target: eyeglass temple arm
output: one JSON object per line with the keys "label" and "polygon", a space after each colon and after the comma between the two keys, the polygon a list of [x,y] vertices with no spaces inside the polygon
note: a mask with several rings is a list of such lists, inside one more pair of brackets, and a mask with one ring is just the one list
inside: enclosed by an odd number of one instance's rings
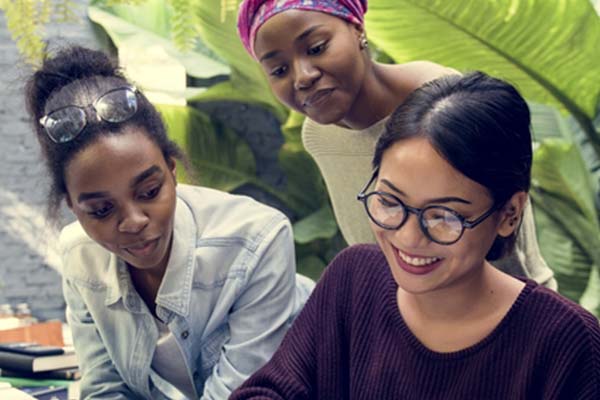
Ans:
{"label": "eyeglass temple arm", "polygon": [[379,168],[377,166],[373,172],[369,181],[368,182],[361,190],[357,195],[357,200],[361,200],[364,198],[365,194],[366,191],[376,178],[377,177]]}

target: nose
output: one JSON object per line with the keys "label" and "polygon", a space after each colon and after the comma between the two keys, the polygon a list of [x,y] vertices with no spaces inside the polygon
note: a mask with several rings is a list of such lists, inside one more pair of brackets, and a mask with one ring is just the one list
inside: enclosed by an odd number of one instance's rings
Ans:
{"label": "nose", "polygon": [[393,232],[394,238],[405,248],[421,248],[428,244],[430,241],[421,228],[418,218],[414,213],[410,212],[406,221],[400,228]]}
{"label": "nose", "polygon": [[123,209],[122,216],[119,222],[118,227],[119,232],[124,233],[139,233],[147,226],[149,222],[149,218],[147,214],[139,207],[134,205],[130,205]]}
{"label": "nose", "polygon": [[301,90],[308,89],[313,86],[316,81],[320,78],[321,74],[320,70],[314,66],[310,60],[306,59],[299,59],[295,64],[295,71],[294,88],[297,90]]}

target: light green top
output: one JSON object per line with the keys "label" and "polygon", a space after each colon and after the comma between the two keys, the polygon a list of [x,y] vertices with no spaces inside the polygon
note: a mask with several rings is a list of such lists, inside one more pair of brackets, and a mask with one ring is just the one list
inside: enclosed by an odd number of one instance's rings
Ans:
{"label": "light green top", "polygon": [[[302,133],[303,142],[306,149],[316,162],[326,183],[338,225],[348,244],[365,243],[376,243],[362,203],[356,200],[356,196],[370,178],[372,171],[371,163],[376,142],[385,127],[386,118],[363,130],[353,130],[334,125],[321,125],[307,118],[304,123]],[[532,210],[529,202],[525,209],[522,223],[514,251],[503,258],[494,262],[497,267],[509,274],[528,277],[555,290],[557,285],[552,272],[541,256],[537,242]]]}

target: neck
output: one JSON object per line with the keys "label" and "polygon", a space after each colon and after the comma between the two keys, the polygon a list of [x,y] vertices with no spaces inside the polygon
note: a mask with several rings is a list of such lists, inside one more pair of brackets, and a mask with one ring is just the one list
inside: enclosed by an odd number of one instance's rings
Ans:
{"label": "neck", "polygon": [[441,322],[448,321],[454,323],[488,315],[496,310],[502,299],[502,284],[503,280],[498,274],[504,275],[486,261],[482,267],[477,269],[472,273],[449,286],[430,293],[420,294],[414,294],[408,293],[399,288],[398,293],[398,301],[402,311],[404,305],[410,309],[412,314],[418,315],[418,319]]}
{"label": "neck", "polygon": [[159,289],[166,271],[167,266],[170,256],[172,245],[173,235],[171,234],[169,246],[167,251],[160,263],[153,267],[148,269],[140,269],[128,264],[128,268],[133,285],[151,310],[154,312],[154,302]]}
{"label": "neck", "polygon": [[401,101],[391,88],[388,77],[382,65],[369,59],[366,63],[366,70],[362,85],[349,111],[346,115],[338,124],[351,129],[364,129],[369,127],[392,113],[395,108]]}

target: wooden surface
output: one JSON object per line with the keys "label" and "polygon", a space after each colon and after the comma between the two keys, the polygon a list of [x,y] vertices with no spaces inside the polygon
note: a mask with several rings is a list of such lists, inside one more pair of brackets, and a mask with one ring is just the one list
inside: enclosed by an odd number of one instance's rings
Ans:
{"label": "wooden surface", "polygon": [[44,345],[58,346],[63,347],[64,345],[62,331],[62,324],[59,320],[39,323],[24,327],[4,330],[0,330],[0,342],[35,342]]}

